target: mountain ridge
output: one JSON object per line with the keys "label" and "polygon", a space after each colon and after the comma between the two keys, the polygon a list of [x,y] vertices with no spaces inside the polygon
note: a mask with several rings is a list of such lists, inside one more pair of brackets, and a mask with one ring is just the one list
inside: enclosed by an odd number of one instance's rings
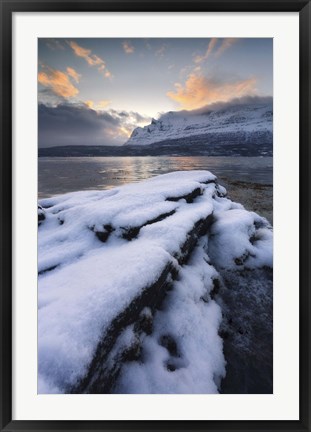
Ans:
{"label": "mountain ridge", "polygon": [[[207,146],[209,145],[211,136],[213,142],[219,133],[220,141],[232,141],[236,142],[236,138],[240,139],[243,134],[242,141],[248,140],[251,141],[255,134],[261,134],[265,136],[265,139],[272,143],[273,101],[271,97],[247,97],[249,98],[235,99],[227,103],[217,103],[197,110],[189,111],[172,111],[162,114],[158,120],[152,119],[151,123],[143,127],[138,127],[132,132],[131,136],[124,145],[140,145],[144,146],[171,140],[182,139],[188,137],[193,137],[204,136]],[[223,139],[226,134],[227,138]]]}
{"label": "mountain ridge", "polygon": [[98,145],[62,145],[58,140],[53,147],[39,147],[39,156],[58,157],[93,156],[161,156],[167,155],[182,156],[273,156],[273,99],[269,97],[248,97],[233,100],[226,103],[217,103],[192,111],[172,111],[162,114],[158,120],[153,119],[148,126],[135,128],[127,142],[120,146]]}

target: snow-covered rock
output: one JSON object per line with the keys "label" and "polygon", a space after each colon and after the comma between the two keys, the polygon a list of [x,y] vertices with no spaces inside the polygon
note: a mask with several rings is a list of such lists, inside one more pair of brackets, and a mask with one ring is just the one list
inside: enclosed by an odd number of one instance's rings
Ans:
{"label": "snow-covered rock", "polygon": [[165,174],[137,184],[132,184],[105,191],[78,192],[41,200],[39,211],[38,269],[39,273],[38,306],[39,393],[71,392],[102,393],[112,392],[133,393],[214,393],[219,391],[221,381],[225,374],[225,362],[222,339],[219,335],[222,318],[222,301],[216,301],[223,272],[255,271],[264,267],[272,267],[272,230],[266,220],[227,199],[225,189],[218,185],[216,177],[208,171],[190,171]]}
{"label": "snow-covered rock", "polygon": [[242,144],[245,142],[259,140],[272,143],[272,131],[273,109],[272,98],[255,98],[239,99],[226,103],[219,103],[199,110],[170,112],[161,115],[158,120],[152,119],[152,123],[144,127],[137,127],[133,132],[126,145],[148,145],[156,143],[172,142],[173,143],[184,138],[197,137],[201,136],[208,146],[210,140],[213,144],[215,140],[222,140],[227,143],[231,141],[234,145],[239,140]]}

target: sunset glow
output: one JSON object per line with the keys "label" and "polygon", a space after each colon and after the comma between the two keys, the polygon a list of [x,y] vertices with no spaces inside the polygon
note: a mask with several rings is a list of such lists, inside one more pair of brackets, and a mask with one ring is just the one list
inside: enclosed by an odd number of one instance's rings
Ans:
{"label": "sunset glow", "polygon": [[[152,117],[157,118],[164,112],[171,111],[198,109],[216,102],[226,102],[232,99],[247,96],[272,96],[272,67],[273,39],[204,38],[194,39],[171,38],[165,39],[130,39],[126,38],[70,39],[39,39],[38,96],[39,104],[49,107],[59,107],[65,105],[84,118],[100,119],[108,124],[105,130],[108,137],[114,136],[114,144],[122,144],[136,126],[143,126],[149,123]],[[87,113],[82,110],[92,110],[95,114]],[[112,144],[107,137],[107,145]]]}

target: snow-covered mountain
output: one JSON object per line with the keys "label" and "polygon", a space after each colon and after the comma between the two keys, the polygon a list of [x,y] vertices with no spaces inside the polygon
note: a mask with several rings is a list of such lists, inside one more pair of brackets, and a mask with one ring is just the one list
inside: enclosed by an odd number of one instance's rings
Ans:
{"label": "snow-covered mountain", "polygon": [[201,109],[192,111],[185,111],[169,112],[161,115],[158,120],[152,119],[152,123],[142,128],[138,127],[133,131],[131,136],[125,145],[139,145],[143,146],[157,143],[159,144],[171,142],[173,145],[189,137],[195,137],[195,143],[202,145],[203,143],[207,146],[216,143],[249,144],[254,143],[272,144],[273,101],[271,97],[246,97],[248,98],[236,99],[226,103],[217,103]]}

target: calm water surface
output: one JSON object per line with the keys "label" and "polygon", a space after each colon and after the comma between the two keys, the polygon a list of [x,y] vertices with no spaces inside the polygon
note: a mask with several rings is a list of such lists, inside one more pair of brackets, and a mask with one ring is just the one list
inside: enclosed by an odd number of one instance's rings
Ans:
{"label": "calm water surface", "polygon": [[212,172],[219,178],[220,182],[222,178],[262,184],[272,184],[273,178],[273,157],[218,157],[198,156],[192,157],[170,156],[158,156],[156,157],[78,157],[54,158],[40,157],[38,164],[38,191],[39,199],[65,193],[82,190],[107,189],[128,183],[137,182],[157,175],[180,170],[208,170]]}

